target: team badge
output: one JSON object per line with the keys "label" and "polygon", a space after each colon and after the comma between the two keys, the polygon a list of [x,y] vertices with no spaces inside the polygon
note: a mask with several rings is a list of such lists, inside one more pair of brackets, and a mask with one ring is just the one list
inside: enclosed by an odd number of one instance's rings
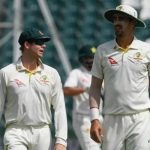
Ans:
{"label": "team badge", "polygon": [[20,65],[18,65],[17,68],[18,71],[22,70],[22,66]]}
{"label": "team badge", "polygon": [[86,128],[85,132],[88,133],[90,133],[90,129],[88,128]]}
{"label": "team badge", "polygon": [[122,6],[118,6],[117,9],[118,10],[123,11],[123,7]]}
{"label": "team badge", "polygon": [[47,75],[42,75],[39,80],[40,83],[44,84],[48,84],[49,83],[49,79],[48,79]]}
{"label": "team badge", "polygon": [[39,29],[39,34],[44,35],[40,30]]}
{"label": "team badge", "polygon": [[138,60],[138,61],[143,59],[143,57],[140,52],[138,52],[134,54],[133,58],[136,60]]}
{"label": "team badge", "polygon": [[94,47],[92,47],[91,50],[92,53],[95,53],[96,52],[96,48]]}

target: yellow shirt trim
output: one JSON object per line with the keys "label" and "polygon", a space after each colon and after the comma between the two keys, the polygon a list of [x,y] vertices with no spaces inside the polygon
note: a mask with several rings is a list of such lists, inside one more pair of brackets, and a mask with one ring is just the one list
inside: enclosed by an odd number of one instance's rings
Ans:
{"label": "yellow shirt trim", "polygon": [[120,49],[118,50],[124,53],[125,53],[130,49],[128,47],[126,48],[119,47],[118,49]]}

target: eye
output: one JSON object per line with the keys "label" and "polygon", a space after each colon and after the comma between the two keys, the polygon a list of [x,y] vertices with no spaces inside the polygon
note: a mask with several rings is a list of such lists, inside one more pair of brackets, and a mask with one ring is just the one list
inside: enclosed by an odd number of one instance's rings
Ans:
{"label": "eye", "polygon": [[121,21],[126,20],[126,17],[124,16],[120,16],[117,18]]}
{"label": "eye", "polygon": [[113,17],[113,21],[118,21],[116,20],[121,21],[126,21],[130,19],[126,16],[124,15],[114,15]]}
{"label": "eye", "polygon": [[39,46],[46,44],[42,41],[37,41],[33,42],[37,45],[41,45]]}

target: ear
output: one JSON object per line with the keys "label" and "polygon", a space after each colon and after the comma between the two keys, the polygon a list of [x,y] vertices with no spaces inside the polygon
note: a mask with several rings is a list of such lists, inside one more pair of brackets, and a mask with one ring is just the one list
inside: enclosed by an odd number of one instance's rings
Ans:
{"label": "ear", "polygon": [[135,19],[130,19],[130,21],[133,25],[135,27],[137,22],[136,21]]}
{"label": "ear", "polygon": [[31,45],[32,44],[27,41],[24,42],[24,46],[26,49],[30,49],[29,48]]}

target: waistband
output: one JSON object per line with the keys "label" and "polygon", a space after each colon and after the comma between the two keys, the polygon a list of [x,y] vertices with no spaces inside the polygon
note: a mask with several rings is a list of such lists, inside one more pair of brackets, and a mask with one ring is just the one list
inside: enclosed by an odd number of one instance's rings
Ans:
{"label": "waistband", "polygon": [[19,127],[24,128],[30,128],[31,127],[36,129],[44,127],[50,127],[50,125],[49,124],[45,124],[33,125],[27,125],[14,123],[8,123],[10,124],[6,124],[6,128],[12,128],[10,127],[21,128]]}
{"label": "waistband", "polygon": [[107,115],[118,116],[116,115],[120,116],[124,116],[133,115],[146,112],[150,112],[150,109],[149,108],[145,108],[147,109],[140,110],[130,113],[125,113],[115,114],[111,114],[107,113],[109,114],[104,114],[104,116]]}

